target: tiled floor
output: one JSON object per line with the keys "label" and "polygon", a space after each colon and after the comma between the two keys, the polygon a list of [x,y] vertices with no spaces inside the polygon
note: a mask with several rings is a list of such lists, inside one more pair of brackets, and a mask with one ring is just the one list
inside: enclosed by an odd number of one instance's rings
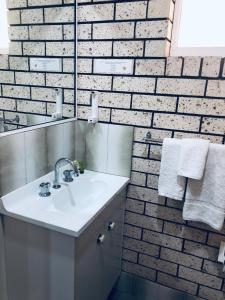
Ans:
{"label": "tiled floor", "polygon": [[171,297],[171,295],[167,295],[155,297],[154,295],[152,296],[150,295],[146,297],[146,294],[145,296],[141,295],[138,296],[123,292],[118,292],[118,291],[114,293],[107,299],[110,300],[168,300],[195,300],[196,298],[192,296],[188,295],[176,295]]}
{"label": "tiled floor", "polygon": [[169,290],[166,288],[162,287],[160,292],[159,293],[154,291],[150,291],[147,293],[127,293],[129,292],[115,290],[110,296],[107,300],[197,300],[196,297],[189,295],[185,293],[181,293],[176,291]]}
{"label": "tiled floor", "polygon": [[146,297],[147,296],[138,295],[140,296],[130,294],[128,293],[115,291],[108,299],[109,300],[168,300],[166,299],[173,300],[195,300],[196,298],[189,295],[184,295],[178,294],[180,295],[175,295],[171,297],[171,295],[158,295],[158,297],[155,297],[153,294],[152,296],[150,295]]}
{"label": "tiled floor", "polygon": [[131,295],[131,294],[123,292],[117,292],[119,291],[115,292],[110,296],[108,300],[137,300],[137,298],[136,297]]}
{"label": "tiled floor", "polygon": [[135,276],[122,272],[121,276],[117,283],[108,300],[195,300],[200,299],[193,296],[183,292],[163,286]]}

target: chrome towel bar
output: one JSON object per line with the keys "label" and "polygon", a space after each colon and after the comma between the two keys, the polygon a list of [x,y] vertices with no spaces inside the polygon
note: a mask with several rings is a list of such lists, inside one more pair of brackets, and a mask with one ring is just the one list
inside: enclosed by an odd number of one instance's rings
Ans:
{"label": "chrome towel bar", "polygon": [[[152,138],[152,135],[150,131],[149,130],[146,134],[146,136],[140,141],[147,143],[151,143],[159,145],[162,145],[163,144],[163,140],[161,139],[156,139]],[[177,135],[177,138],[181,139],[182,137],[182,135]]]}

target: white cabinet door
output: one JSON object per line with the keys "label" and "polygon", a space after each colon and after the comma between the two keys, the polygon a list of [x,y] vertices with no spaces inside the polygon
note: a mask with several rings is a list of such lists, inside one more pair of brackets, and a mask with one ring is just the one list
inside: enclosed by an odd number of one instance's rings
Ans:
{"label": "white cabinet door", "polygon": [[105,224],[107,232],[106,238],[104,246],[104,279],[103,296],[103,300],[106,300],[109,295],[119,276],[121,271],[122,248],[123,238],[123,233],[124,211],[124,203],[125,197],[123,193],[116,197],[113,204],[113,210],[109,216],[108,216],[106,224]]}
{"label": "white cabinet door", "polygon": [[80,236],[76,242],[75,259],[75,267],[76,271],[75,276],[75,300],[102,300],[103,273],[104,263],[104,243],[98,243],[99,235],[104,235],[104,224],[103,217],[101,214],[96,221],[88,227],[84,233]]}
{"label": "white cabinet door", "polygon": [[[97,218],[76,241],[75,260],[75,267],[76,271],[75,278],[75,300],[106,300],[110,293],[120,274],[121,269],[122,247],[123,224],[125,192],[122,192],[112,200],[112,201]],[[99,237],[103,239],[98,240]]]}

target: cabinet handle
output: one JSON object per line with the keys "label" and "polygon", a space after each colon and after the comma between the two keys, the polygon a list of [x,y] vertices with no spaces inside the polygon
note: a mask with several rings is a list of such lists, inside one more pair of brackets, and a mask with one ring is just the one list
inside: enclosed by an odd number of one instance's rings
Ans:
{"label": "cabinet handle", "polygon": [[105,239],[105,235],[100,234],[98,237],[97,242],[98,244],[102,244],[103,243]]}
{"label": "cabinet handle", "polygon": [[114,229],[116,224],[115,222],[109,222],[108,229],[109,231]]}

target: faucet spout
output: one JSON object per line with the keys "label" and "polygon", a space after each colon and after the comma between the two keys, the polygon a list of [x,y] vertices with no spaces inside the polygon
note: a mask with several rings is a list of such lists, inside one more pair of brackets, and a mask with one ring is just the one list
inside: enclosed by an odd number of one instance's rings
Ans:
{"label": "faucet spout", "polygon": [[74,172],[78,177],[79,173],[77,166],[69,159],[67,158],[61,158],[56,162],[54,170],[54,177],[53,188],[55,189],[59,189],[61,186],[59,182],[59,176],[60,166],[63,164],[69,164]]}

